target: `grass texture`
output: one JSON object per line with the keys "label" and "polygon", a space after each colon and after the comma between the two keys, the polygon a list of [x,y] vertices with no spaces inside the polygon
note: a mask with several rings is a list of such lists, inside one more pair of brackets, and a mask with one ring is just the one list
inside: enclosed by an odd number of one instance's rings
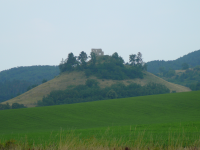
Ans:
{"label": "grass texture", "polygon": [[[121,140],[122,147],[127,145],[134,147],[133,143],[138,139],[142,139],[141,142],[148,143],[152,141],[154,145],[158,142],[162,145],[168,144],[168,147],[171,143],[185,146],[198,146],[199,142],[200,128],[200,101],[199,99],[200,91],[194,91],[196,92],[175,93],[128,98],[99,101],[73,104],[42,107],[29,108],[14,110],[6,110],[0,111],[0,143],[4,143],[8,140],[12,139],[18,141],[26,141],[30,143],[40,144],[56,142],[69,135],[72,135],[80,141],[85,141],[93,139],[98,139],[97,141],[119,141],[115,144],[120,144],[119,140]],[[113,148],[111,143],[106,145]],[[59,144],[55,144],[58,148]]]}

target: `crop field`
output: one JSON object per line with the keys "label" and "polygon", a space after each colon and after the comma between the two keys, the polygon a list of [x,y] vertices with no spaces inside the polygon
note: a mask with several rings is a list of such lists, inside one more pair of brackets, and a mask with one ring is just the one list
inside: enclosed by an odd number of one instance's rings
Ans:
{"label": "crop field", "polygon": [[200,147],[200,97],[199,99],[200,91],[193,92],[176,93],[156,95],[136,97],[132,98],[115,99],[102,101],[53,106],[29,108],[12,110],[6,110],[0,111],[0,143],[5,145],[6,141],[12,140],[18,142],[26,143],[30,146],[34,144],[38,146],[39,145],[48,146],[54,144],[57,148],[67,141],[72,143],[73,139],[77,145],[77,143],[94,143],[114,148],[112,147],[126,146],[133,147],[137,145],[142,145],[159,146],[159,144],[163,146],[167,145],[180,146],[185,147],[189,146]]}

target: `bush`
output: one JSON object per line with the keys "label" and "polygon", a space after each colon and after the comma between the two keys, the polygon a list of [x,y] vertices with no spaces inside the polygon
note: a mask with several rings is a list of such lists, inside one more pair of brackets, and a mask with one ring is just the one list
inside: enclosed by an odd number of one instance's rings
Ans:
{"label": "bush", "polygon": [[98,84],[98,81],[94,79],[90,79],[86,80],[86,83],[85,84],[89,87],[91,87],[96,86],[97,88]]}
{"label": "bush", "polygon": [[14,103],[12,104],[12,109],[27,108],[23,105],[24,104]]}
{"label": "bush", "polygon": [[43,83],[47,82],[47,79],[43,79],[42,82]]}
{"label": "bush", "polygon": [[107,98],[112,99],[118,98],[117,97],[117,93],[112,89],[106,94]]}
{"label": "bush", "polygon": [[0,110],[13,109],[26,108],[23,104],[15,103],[13,103],[11,107],[9,104],[10,103],[5,103],[7,104],[0,104]]}

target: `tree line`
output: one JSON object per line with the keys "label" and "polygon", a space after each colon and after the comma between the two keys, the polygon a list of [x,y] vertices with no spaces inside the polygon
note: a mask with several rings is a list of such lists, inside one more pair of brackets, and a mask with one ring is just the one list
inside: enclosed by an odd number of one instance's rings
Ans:
{"label": "tree line", "polygon": [[11,104],[13,105],[9,105],[9,103],[5,103],[7,104],[0,104],[0,110],[13,109],[26,108],[28,107],[26,107],[22,104],[16,103]]}
{"label": "tree line", "polygon": [[[137,55],[135,54],[129,55],[129,61],[130,62],[126,63],[125,62],[121,56],[119,56],[117,52],[116,52],[110,56],[107,55],[103,56],[99,56],[97,57],[95,53],[91,52],[89,56],[83,51],[78,55],[80,56],[76,56],[75,57],[73,53],[69,53],[67,58],[64,61],[63,58],[61,62],[59,65],[60,72],[68,72],[76,70],[79,71],[84,71],[86,76],[88,77],[92,75],[94,75],[101,79],[105,79],[122,80],[126,79],[143,78],[143,73],[142,71],[147,69],[147,67],[143,61],[142,56],[142,55],[139,51]],[[91,59],[88,61],[89,58]]]}
{"label": "tree line", "polygon": [[161,84],[154,83],[150,83],[144,86],[134,83],[130,83],[130,84],[126,86],[126,85],[122,83],[116,83],[109,87],[101,88],[100,89],[98,81],[94,79],[88,79],[85,84],[86,85],[79,85],[73,88],[68,88],[64,91],[60,90],[56,90],[52,91],[49,95],[45,96],[44,96],[42,100],[37,102],[37,106],[48,106],[53,105],[68,104],[84,102],[88,102],[92,101],[103,100],[119,98],[131,97],[147,95],[160,94],[169,93],[170,91],[167,87]]}

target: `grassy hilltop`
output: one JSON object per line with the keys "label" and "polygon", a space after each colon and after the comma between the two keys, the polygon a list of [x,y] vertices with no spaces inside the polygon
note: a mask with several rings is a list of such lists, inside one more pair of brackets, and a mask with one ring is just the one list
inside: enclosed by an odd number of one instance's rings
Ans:
{"label": "grassy hilltop", "polygon": [[148,142],[151,135],[154,140],[160,140],[160,142],[166,142],[169,137],[168,136],[173,133],[172,137],[187,138],[191,139],[185,144],[190,144],[199,139],[200,116],[199,118],[200,111],[199,107],[200,103],[199,98],[200,91],[193,92],[176,93],[156,95],[119,99],[118,99],[72,104],[43,107],[28,108],[15,110],[4,110],[0,111],[1,120],[0,129],[0,140],[12,139],[19,140],[25,137],[31,142],[40,143],[46,141],[59,140],[60,136],[58,134],[62,128],[64,136],[75,128],[74,135],[80,135],[80,138],[85,138],[87,139],[91,137],[102,138],[100,136],[110,127],[109,135],[104,138],[117,138],[124,137],[127,141],[137,135],[138,136],[145,131],[143,137]]}
{"label": "grassy hilltop", "polygon": [[51,91],[56,90],[64,90],[68,87],[84,84],[85,84],[86,80],[89,79],[96,79],[100,84],[98,85],[102,88],[109,86],[115,83],[121,82],[127,85],[131,83],[136,83],[141,85],[145,85],[150,82],[160,83],[165,85],[166,87],[170,89],[170,91],[183,92],[191,91],[189,88],[179,85],[168,82],[148,72],[144,72],[144,78],[142,79],[137,78],[137,79],[116,80],[100,79],[94,76],[90,76],[88,79],[85,75],[84,72],[80,71],[72,71],[74,72],[66,73],[68,72],[63,73],[55,78],[32,89],[21,95],[10,100],[3,102],[4,104],[8,102],[8,103],[12,104],[13,103],[18,103],[23,104],[29,107],[33,107],[35,106],[37,101],[42,99],[44,95],[45,96],[48,95]]}

